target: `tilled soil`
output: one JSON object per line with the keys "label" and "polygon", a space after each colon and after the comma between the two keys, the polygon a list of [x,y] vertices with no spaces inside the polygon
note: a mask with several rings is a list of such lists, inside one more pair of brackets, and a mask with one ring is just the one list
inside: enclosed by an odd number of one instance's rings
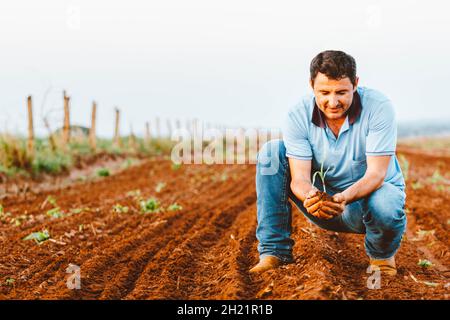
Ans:
{"label": "tilled soil", "polygon": [[[449,157],[408,153],[408,149],[399,149],[409,162],[407,198],[408,230],[397,255],[398,275],[393,278],[381,278],[381,289],[369,289],[367,285],[370,274],[366,273],[368,259],[365,254],[362,235],[336,233],[320,229],[309,222],[296,208],[293,212],[293,233],[295,262],[259,275],[251,275],[247,272],[257,261],[255,171],[255,165],[184,165],[175,171],[168,160],[151,159],[109,177],[43,192],[8,196],[2,200],[2,206],[14,217],[26,214],[29,218],[18,226],[0,222],[0,299],[448,299],[450,258],[448,230],[450,225],[450,191],[447,183]],[[135,192],[130,194],[134,190],[139,190],[143,198],[157,197],[164,208],[175,202],[182,206],[182,210],[140,214]],[[44,213],[52,207],[45,201],[48,196],[54,197],[59,207],[66,213],[73,209],[83,209],[62,218],[51,218]],[[69,263],[80,267],[81,289],[69,289],[67,285]],[[22,240],[29,233],[48,229],[52,240],[40,244]],[[434,168],[439,168],[443,180],[430,181]],[[130,207],[128,212],[115,212],[112,207],[117,204]],[[433,265],[427,268],[417,265],[420,259],[428,259]],[[159,193],[154,188],[161,182],[167,183]]]}

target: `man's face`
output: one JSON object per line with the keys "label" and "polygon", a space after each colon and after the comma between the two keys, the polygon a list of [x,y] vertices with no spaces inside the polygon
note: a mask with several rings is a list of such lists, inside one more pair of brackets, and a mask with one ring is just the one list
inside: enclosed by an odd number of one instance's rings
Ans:
{"label": "man's face", "polygon": [[327,119],[333,120],[345,118],[347,110],[350,108],[353,100],[353,95],[357,88],[358,78],[356,78],[356,82],[354,86],[348,77],[338,80],[330,79],[324,74],[319,72],[314,80],[314,84],[312,81],[310,83],[313,89],[318,107],[323,112]]}

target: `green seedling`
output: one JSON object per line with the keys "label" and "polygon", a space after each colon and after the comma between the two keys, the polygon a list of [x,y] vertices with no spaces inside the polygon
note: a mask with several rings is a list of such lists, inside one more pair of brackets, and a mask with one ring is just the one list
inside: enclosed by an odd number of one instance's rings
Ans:
{"label": "green seedling", "polygon": [[100,168],[97,172],[97,175],[101,177],[106,177],[110,176],[110,171],[108,169],[104,168],[101,169]]}
{"label": "green seedling", "polygon": [[140,201],[140,204],[141,212],[145,214],[148,213],[158,213],[162,211],[163,209],[160,205],[160,204],[156,199],[152,198],[149,199]]}
{"label": "green seedling", "polygon": [[433,174],[429,179],[430,182],[434,184],[436,184],[445,180],[440,173],[439,170],[435,170],[433,173]]}
{"label": "green seedling", "polygon": [[181,205],[179,205],[176,203],[170,205],[169,206],[167,209],[169,211],[178,211],[183,209]]}
{"label": "green seedling", "polygon": [[24,238],[22,239],[26,241],[29,240],[33,240],[37,243],[39,244],[51,238],[47,230],[42,230],[44,231],[36,232],[32,233]]}
{"label": "green seedling", "polygon": [[3,207],[4,206],[0,205],[0,222],[4,223],[8,223],[12,224],[16,226],[20,226],[24,220],[25,221],[28,220],[29,217],[27,215],[23,214],[16,217],[12,217],[12,214],[9,212],[5,212]]}
{"label": "green seedling", "polygon": [[320,171],[316,171],[313,175],[312,184],[314,187],[316,176],[318,175],[320,178],[322,182],[323,188],[323,192],[326,193],[325,179],[326,175],[330,168],[329,166],[324,173],[324,170],[323,172],[324,163],[327,157],[326,149],[325,148],[324,158],[321,164],[321,166]]}
{"label": "green seedling", "polygon": [[423,186],[421,182],[419,181],[412,183],[412,186],[413,190],[417,190],[423,188]]}
{"label": "green seedling", "polygon": [[80,224],[78,228],[79,233],[80,232],[83,232],[84,226],[83,224]]}
{"label": "green seedling", "polygon": [[5,213],[4,208],[1,204],[0,207],[0,222],[5,222],[10,219],[11,215],[11,213],[10,212],[6,212]]}
{"label": "green seedling", "polygon": [[16,226],[20,226],[22,223],[23,222],[28,220],[28,216],[26,215],[21,215],[19,216],[11,219],[10,223],[15,225]]}
{"label": "green seedling", "polygon": [[182,166],[181,163],[177,164],[176,163],[172,163],[171,168],[173,171],[179,170],[181,167]]}
{"label": "green seedling", "polygon": [[133,159],[129,158],[127,158],[122,165],[123,166],[121,167],[126,169],[133,165],[134,161]]}
{"label": "green seedling", "polygon": [[164,182],[159,182],[156,187],[155,190],[158,194],[159,193],[166,187],[166,183]]}
{"label": "green seedling", "polygon": [[48,196],[45,201],[49,203],[54,207],[57,207],[57,203],[55,198],[52,196]]}
{"label": "green seedling", "polygon": [[420,261],[419,259],[418,266],[420,266],[426,268],[432,267],[434,265],[431,262],[425,259],[421,259]]}
{"label": "green seedling", "polygon": [[5,280],[5,284],[8,286],[13,286],[15,282],[15,279],[13,278],[8,278]]}
{"label": "green seedling", "polygon": [[60,218],[64,217],[64,212],[58,207],[56,207],[46,212],[47,216],[49,216],[53,218]]}
{"label": "green seedling", "polygon": [[227,180],[228,180],[228,175],[226,173],[222,173],[221,177],[220,178],[221,181],[223,182]]}
{"label": "green seedling", "polygon": [[70,210],[70,214],[78,214],[88,209],[86,208],[74,208]]}
{"label": "green seedling", "polygon": [[121,204],[115,204],[113,207],[113,212],[118,213],[128,213],[129,211],[129,207],[120,205]]}

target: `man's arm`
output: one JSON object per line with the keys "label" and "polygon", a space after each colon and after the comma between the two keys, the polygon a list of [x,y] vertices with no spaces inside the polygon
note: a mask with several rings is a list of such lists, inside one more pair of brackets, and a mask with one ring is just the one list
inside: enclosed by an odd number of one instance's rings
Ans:
{"label": "man's arm", "polygon": [[290,186],[292,191],[297,198],[304,202],[308,194],[313,188],[310,177],[311,173],[311,166],[312,168],[311,160],[301,160],[292,158],[288,158],[289,162],[290,169],[291,175],[291,182]]}
{"label": "man's arm", "polygon": [[340,194],[336,194],[334,198],[337,202],[345,201],[345,203],[350,203],[367,196],[379,188],[383,184],[388,168],[391,156],[367,156],[367,164],[368,166],[365,175],[359,180]]}

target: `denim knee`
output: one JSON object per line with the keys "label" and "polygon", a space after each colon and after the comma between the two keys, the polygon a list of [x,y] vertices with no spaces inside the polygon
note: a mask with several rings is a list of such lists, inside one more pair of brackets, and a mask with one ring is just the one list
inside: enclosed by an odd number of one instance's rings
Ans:
{"label": "denim knee", "polygon": [[370,195],[367,202],[367,213],[364,219],[365,224],[383,231],[397,230],[404,227],[406,222],[406,217],[404,212],[405,196],[404,192],[394,185],[385,182],[381,187]]}

